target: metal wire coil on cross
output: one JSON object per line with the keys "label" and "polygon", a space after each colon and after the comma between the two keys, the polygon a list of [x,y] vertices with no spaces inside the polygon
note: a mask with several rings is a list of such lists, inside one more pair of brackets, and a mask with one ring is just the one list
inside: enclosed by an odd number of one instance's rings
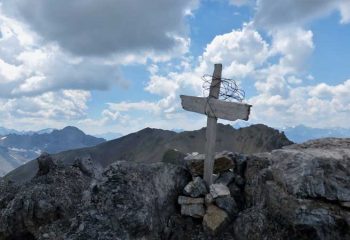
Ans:
{"label": "metal wire coil on cross", "polygon": [[[220,82],[216,83],[221,85],[219,95],[219,99],[221,99],[227,101],[232,101],[237,100],[235,101],[241,102],[245,99],[245,94],[244,90],[240,89],[238,85],[234,79],[224,78],[219,78]],[[203,90],[203,96],[207,96],[207,94],[209,98],[213,97],[208,94],[212,83],[213,76],[208,74],[206,74],[202,76],[203,84],[202,86]]]}
{"label": "metal wire coil on cross", "polygon": [[[245,94],[244,90],[240,89],[234,79],[222,78],[218,79],[212,75],[206,74],[202,76],[203,84],[202,86],[203,90],[203,94],[204,96],[208,96],[207,99],[205,107],[206,110],[206,116],[211,114],[215,116],[217,118],[214,110],[210,103],[210,98],[221,99],[227,101],[231,101],[236,100],[240,102],[242,102],[245,96]],[[210,88],[213,87],[218,87],[219,85],[220,90],[219,95],[218,97],[212,96],[210,94]],[[217,82],[213,85],[212,79],[218,80],[220,81],[214,81]],[[208,112],[207,112],[209,109],[210,113]]]}

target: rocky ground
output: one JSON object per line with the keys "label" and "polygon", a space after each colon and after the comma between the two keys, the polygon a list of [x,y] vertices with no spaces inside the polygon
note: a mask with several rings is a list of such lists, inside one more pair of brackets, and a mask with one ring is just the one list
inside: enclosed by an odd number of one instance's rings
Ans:
{"label": "rocky ground", "polygon": [[[172,152],[163,163],[146,164],[118,161],[103,169],[94,165],[93,159],[76,159],[73,165],[67,166],[47,155],[42,155],[38,160],[39,169],[35,177],[21,185],[2,179],[0,183],[0,239],[171,239],[294,239],[350,239],[350,139],[323,139],[308,142],[300,145],[293,145],[267,153],[248,155],[231,154],[232,162],[231,169],[224,171],[217,175],[218,184],[224,184],[229,190],[229,195],[225,192],[225,197],[233,199],[235,203],[232,208],[224,209],[227,204],[214,199],[214,205],[204,205],[195,217],[181,215],[182,205],[191,198],[188,185],[194,179],[183,160],[181,153]],[[215,234],[204,227],[204,214],[212,214],[217,210],[214,206],[223,208],[228,218]],[[202,189],[198,196],[196,192],[193,197],[200,198],[209,193],[216,195],[211,189]],[[231,177],[223,179],[224,172],[228,172]],[[186,197],[179,200],[179,196]]]}

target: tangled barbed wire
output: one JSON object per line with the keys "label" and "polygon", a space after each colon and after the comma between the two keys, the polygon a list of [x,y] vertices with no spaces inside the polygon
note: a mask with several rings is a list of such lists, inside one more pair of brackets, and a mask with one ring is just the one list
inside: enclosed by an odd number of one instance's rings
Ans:
{"label": "tangled barbed wire", "polygon": [[[220,89],[219,98],[223,100],[230,101],[236,100],[240,102],[244,101],[245,95],[245,94],[244,90],[240,89],[234,79],[222,78],[221,79],[220,84],[221,82]],[[203,87],[203,94],[204,96],[208,96],[210,89],[210,88],[212,81],[213,76],[208,74],[204,74],[202,78],[203,82],[202,89]]]}

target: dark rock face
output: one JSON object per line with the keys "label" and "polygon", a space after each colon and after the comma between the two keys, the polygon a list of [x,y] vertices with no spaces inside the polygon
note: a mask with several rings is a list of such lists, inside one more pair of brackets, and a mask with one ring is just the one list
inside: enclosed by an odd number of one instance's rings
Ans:
{"label": "dark rock face", "polygon": [[178,211],[177,198],[184,186],[190,179],[190,175],[183,169],[174,165],[160,163],[147,165],[123,162],[115,162],[103,172],[101,178],[91,177],[91,173],[84,173],[79,166],[65,166],[57,164],[46,155],[46,162],[51,163],[45,165],[45,171],[39,174],[29,182],[20,187],[10,182],[0,181],[0,239],[135,239],[144,237],[148,239],[159,239],[166,229],[168,219]]}
{"label": "dark rock face", "polygon": [[224,171],[226,172],[220,173],[220,175],[215,181],[216,184],[220,184],[219,183],[223,184],[227,186],[228,185],[235,180],[235,174],[233,172],[229,171]]}
{"label": "dark rock face", "polygon": [[[90,211],[83,211],[82,218],[86,229],[91,229],[91,232],[74,233],[74,238],[87,236],[87,239],[100,239],[102,234],[107,234],[103,229],[108,229],[109,234],[115,238],[126,239],[132,239],[144,237],[151,239],[156,239],[160,236],[169,217],[177,211],[176,204],[177,198],[188,179],[188,174],[182,169],[172,165],[156,164],[140,166],[140,164],[123,162],[116,162],[109,167],[103,174],[106,179],[100,184],[94,186],[92,190],[91,203],[91,207]],[[91,211],[96,211],[92,215]]]}
{"label": "dark rock face", "polygon": [[238,212],[238,208],[236,203],[234,199],[230,196],[225,196],[227,197],[219,197],[215,199],[215,202],[218,207],[226,211],[229,215],[232,218],[236,217],[236,215]]}
{"label": "dark rock face", "polygon": [[42,232],[38,228],[48,226],[54,223],[65,225],[69,224],[69,218],[76,212],[76,208],[80,203],[83,191],[89,187],[89,179],[85,176],[77,169],[72,167],[68,168],[62,167],[58,165],[54,165],[52,159],[45,155],[46,164],[43,172],[39,171],[36,177],[31,182],[21,186],[17,186],[11,183],[2,181],[0,187],[0,239],[30,239],[29,236],[35,239],[46,232]]}
{"label": "dark rock face", "polygon": [[[247,232],[246,237],[240,239],[260,239],[248,237],[254,232],[268,239],[350,239],[350,208],[344,207],[344,203],[349,202],[350,186],[350,139],[323,139],[306,143],[301,145],[293,145],[280,150],[276,150],[271,153],[257,155],[250,158],[247,162],[245,193],[248,209],[240,214],[235,225],[235,234],[242,236],[241,232]],[[256,229],[250,227],[249,218],[258,219],[253,225]]]}
{"label": "dark rock face", "polygon": [[184,166],[185,168],[185,163],[184,159],[186,156],[187,155],[177,150],[173,149],[168,149],[164,154],[162,160],[162,162],[167,163],[176,164],[174,165]]}
{"label": "dark rock face", "polygon": [[[213,235],[208,234],[199,219],[180,215],[180,207],[177,201],[187,183],[191,181],[190,173],[180,166],[162,163],[144,164],[120,161],[112,164],[103,170],[98,170],[93,161],[77,159],[73,165],[67,166],[55,160],[51,161],[49,155],[42,156],[39,171],[33,179],[22,185],[0,180],[0,240],[21,239],[130,239],[191,239],[258,240],[262,239],[283,240],[313,239],[320,240],[345,240],[350,238],[350,139],[323,139],[299,145],[294,145],[267,153],[252,155],[235,155],[234,160],[234,169],[230,170],[235,176],[227,185],[231,195],[213,200],[224,209],[219,213],[214,208],[206,218],[206,226],[212,229],[220,229]],[[219,225],[218,217],[225,220],[225,225]],[[200,201],[197,199],[184,199],[188,201]],[[207,208],[214,205],[208,204]]]}

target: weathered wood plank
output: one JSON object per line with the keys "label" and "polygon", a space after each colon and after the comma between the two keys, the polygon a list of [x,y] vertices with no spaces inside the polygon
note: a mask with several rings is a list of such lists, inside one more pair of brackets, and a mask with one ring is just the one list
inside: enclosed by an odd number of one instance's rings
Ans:
{"label": "weathered wood plank", "polygon": [[228,120],[234,121],[239,119],[244,120],[248,120],[250,112],[251,105],[237,102],[228,102],[212,98],[199,97],[195,97],[191,96],[181,95],[180,97],[182,101],[182,107],[186,110],[194,112],[208,115],[210,117],[215,117],[223,119]]}
{"label": "weathered wood plank", "polygon": [[222,64],[215,64],[214,67],[214,71],[212,76],[212,80],[209,93],[209,96],[213,98],[218,99],[220,93],[221,79],[222,68]]}
{"label": "weathered wood plank", "polygon": [[[209,186],[213,183],[212,178],[214,163],[215,148],[216,140],[217,117],[212,117],[208,116],[207,120],[206,139],[206,155],[204,167],[204,171],[203,175],[204,179],[208,185]],[[215,64],[214,69],[211,86],[210,87],[210,91],[209,93],[210,99],[216,99],[219,97],[221,81],[222,65],[223,64]]]}
{"label": "weathered wood plank", "polygon": [[217,122],[217,118],[212,117],[208,117],[207,119],[206,140],[206,152],[204,164],[204,171],[203,176],[205,181],[208,185],[209,187],[213,182],[212,177],[214,166],[215,149],[216,143]]}

